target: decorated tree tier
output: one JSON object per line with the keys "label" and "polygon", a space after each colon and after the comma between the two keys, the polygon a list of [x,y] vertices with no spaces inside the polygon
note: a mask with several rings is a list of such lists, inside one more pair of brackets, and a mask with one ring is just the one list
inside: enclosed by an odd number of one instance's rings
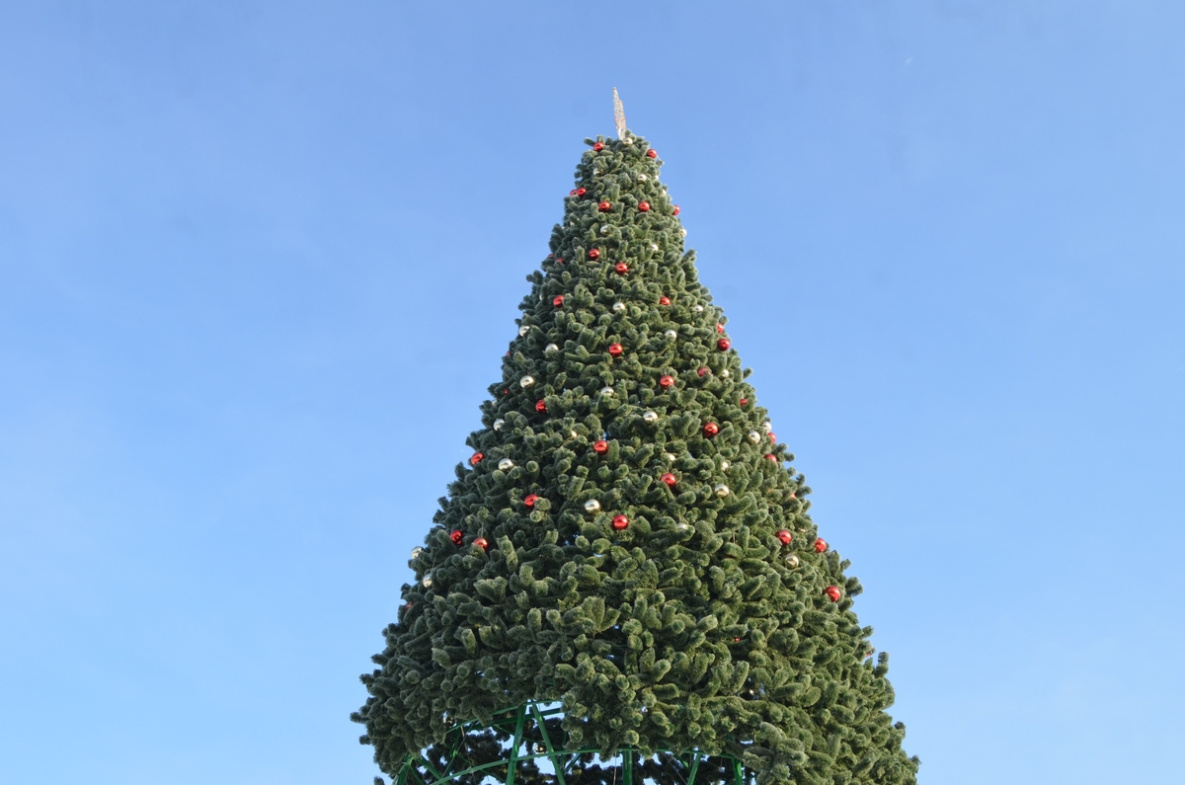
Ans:
{"label": "decorated tree tier", "polygon": [[884,711],[893,701],[884,653],[874,665],[869,637],[851,608],[860,586],[808,516],[808,490],[750,385],[721,313],[700,281],[674,206],[659,179],[660,158],[645,140],[619,128],[619,139],[589,140],[541,269],[532,274],[519,325],[470,445],[422,547],[412,553],[415,582],[405,586],[399,619],[385,629],[386,647],[363,680],[371,697],[353,719],[364,724],[380,768],[401,782],[496,781],[577,785],[646,779],[655,782],[913,783],[918,763],[900,749],[905,729]]}

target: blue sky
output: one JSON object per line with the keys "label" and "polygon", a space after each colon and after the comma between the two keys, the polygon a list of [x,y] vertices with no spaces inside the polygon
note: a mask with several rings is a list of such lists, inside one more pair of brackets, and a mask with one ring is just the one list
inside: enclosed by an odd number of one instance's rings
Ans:
{"label": "blue sky", "polygon": [[348,716],[365,698],[358,680],[395,612],[409,549],[421,541],[511,337],[526,274],[538,267],[587,136],[613,133],[610,88],[620,89],[632,129],[656,146],[699,264],[763,402],[815,491],[813,517],[866,587],[855,609],[891,657],[896,707],[925,783],[1150,782],[1178,767],[1182,580],[1185,365],[1185,215],[1184,4],[1169,2],[828,2],[343,3],[245,2],[0,2],[0,779],[6,783],[368,783],[376,771]]}

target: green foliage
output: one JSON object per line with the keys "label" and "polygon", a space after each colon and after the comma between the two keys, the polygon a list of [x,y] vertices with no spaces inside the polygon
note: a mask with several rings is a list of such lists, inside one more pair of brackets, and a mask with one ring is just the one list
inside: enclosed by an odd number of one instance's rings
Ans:
{"label": "green foliage", "polygon": [[[354,719],[365,724],[380,767],[393,777],[422,752],[440,756],[455,720],[491,723],[506,708],[541,700],[563,706],[553,738],[569,750],[635,751],[657,767],[652,755],[693,751],[740,761],[763,782],[910,783],[918,763],[900,750],[904,729],[884,712],[892,701],[885,657],[871,665],[870,628],[860,626],[850,606],[860,587],[834,550],[817,551],[804,478],[786,465],[793,458],[775,438],[723,328],[725,320],[699,279],[676,215],[644,139],[628,136],[584,153],[562,223],[552,231],[551,249],[521,306],[520,328],[482,412],[483,427],[468,438],[475,459],[459,467],[423,548],[411,561],[417,581],[403,588],[405,607],[388,630],[376,671],[362,678],[371,696]],[[490,741],[482,755],[502,755],[505,749]]]}

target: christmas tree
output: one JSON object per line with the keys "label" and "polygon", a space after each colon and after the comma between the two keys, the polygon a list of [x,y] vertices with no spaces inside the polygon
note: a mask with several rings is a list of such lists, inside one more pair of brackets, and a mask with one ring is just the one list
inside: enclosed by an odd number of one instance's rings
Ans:
{"label": "christmas tree", "polygon": [[630,783],[635,778],[657,782],[914,783],[918,762],[900,749],[905,729],[884,711],[893,701],[884,653],[873,664],[869,636],[851,609],[860,585],[808,516],[808,488],[775,435],[729,337],[725,319],[700,281],[674,206],[658,176],[661,159],[645,140],[626,131],[619,116],[618,138],[589,140],[541,269],[528,276],[531,287],[491,399],[481,406],[483,426],[468,438],[473,454],[458,470],[423,546],[412,553],[415,582],[403,588],[404,604],[371,673],[362,677],[371,697],[353,719],[364,724],[380,768],[399,782]]}

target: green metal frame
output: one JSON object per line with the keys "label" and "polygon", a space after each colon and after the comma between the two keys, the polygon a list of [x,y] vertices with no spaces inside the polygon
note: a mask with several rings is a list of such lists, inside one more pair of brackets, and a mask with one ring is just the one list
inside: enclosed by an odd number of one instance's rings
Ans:
{"label": "green metal frame", "polygon": [[[600,749],[588,747],[570,751],[552,741],[547,730],[546,719],[563,716],[562,708],[553,703],[530,702],[521,706],[496,712],[494,722],[488,725],[475,721],[455,726],[449,733],[450,742],[447,762],[441,771],[427,761],[422,754],[409,755],[394,781],[394,785],[447,785],[457,778],[506,767],[505,785],[514,785],[518,764],[523,761],[546,759],[550,761],[557,785],[566,785],[574,763],[583,755],[600,755]],[[508,758],[457,768],[468,762],[464,750],[466,733],[493,729],[507,731],[513,725]],[[697,750],[678,753],[678,757],[688,768],[687,785],[695,785],[701,762],[710,757],[727,760],[732,766],[728,785],[753,785],[753,776],[736,757],[725,755],[709,755]],[[636,749],[621,749],[622,785],[634,785]],[[530,717],[541,737],[544,751],[524,750],[524,733]]]}

